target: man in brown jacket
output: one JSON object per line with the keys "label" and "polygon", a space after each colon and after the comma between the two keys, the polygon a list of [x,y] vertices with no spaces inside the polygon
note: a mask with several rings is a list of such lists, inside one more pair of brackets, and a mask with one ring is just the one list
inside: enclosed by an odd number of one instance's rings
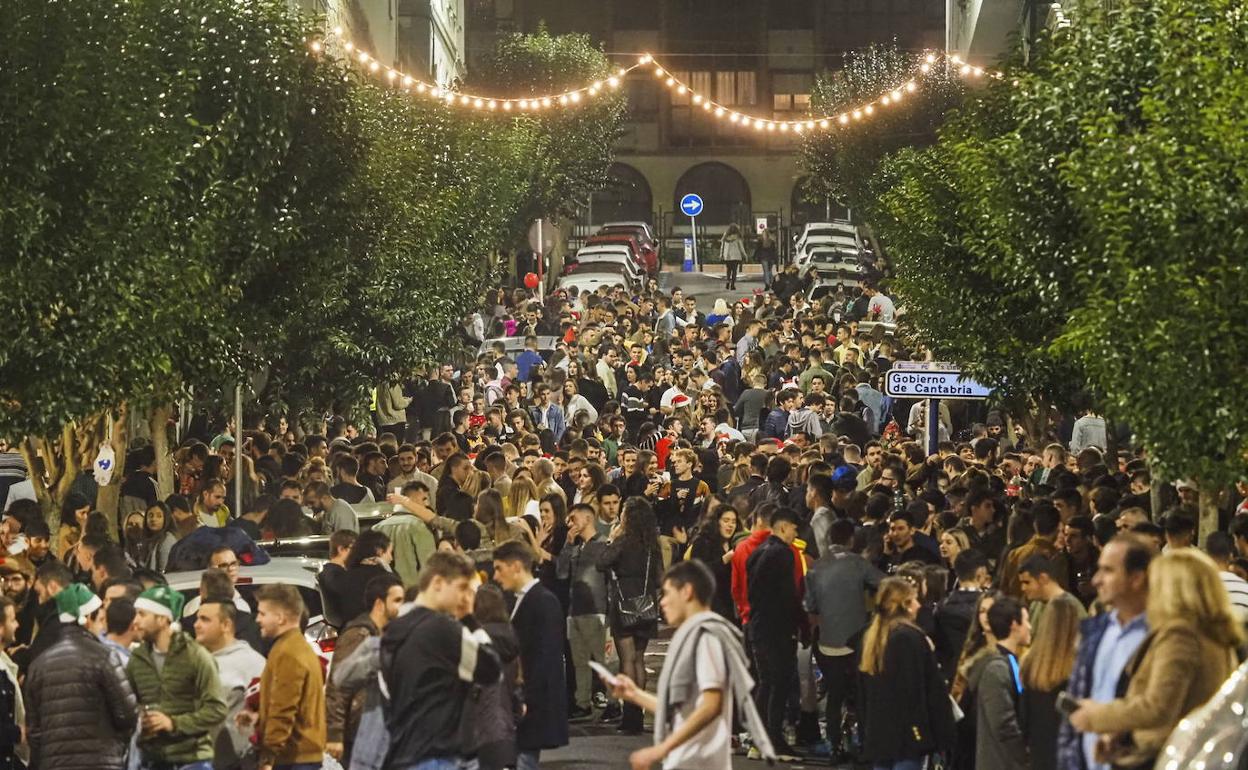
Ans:
{"label": "man in brown jacket", "polygon": [[[349,621],[337,638],[331,666],[336,668],[355,652],[366,639],[380,635],[391,620],[397,617],[404,594],[402,583],[396,575],[383,575],[370,579],[365,588],[365,601],[370,610]],[[363,712],[366,688],[350,689],[339,686],[331,679],[326,687],[327,721],[327,739],[326,752],[341,762],[344,767],[349,767],[352,745]]]}
{"label": "man in brown jacket", "polygon": [[[1019,577],[1020,567],[1032,557],[1039,555],[1051,560],[1059,555],[1056,539],[1061,520],[1056,508],[1050,502],[1040,501],[1033,507],[1033,519],[1034,535],[1023,544],[1007,553],[996,576],[999,590],[1022,602],[1024,598]],[[1055,570],[1056,575],[1065,576],[1066,570]],[[1062,584],[1062,588],[1067,589],[1063,578],[1057,581]]]}
{"label": "man in brown jacket", "polygon": [[258,606],[256,620],[263,637],[274,641],[261,678],[260,703],[257,725],[257,748],[260,770],[319,768],[322,764],[326,741],[326,709],[323,675],[320,660],[300,631],[299,622],[304,610],[304,604],[298,590],[289,585],[275,584],[262,586],[257,594]]}

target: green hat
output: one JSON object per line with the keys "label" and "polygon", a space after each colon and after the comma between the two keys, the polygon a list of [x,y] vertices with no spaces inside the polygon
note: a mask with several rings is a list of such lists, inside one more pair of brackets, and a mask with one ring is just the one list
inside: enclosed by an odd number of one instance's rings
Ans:
{"label": "green hat", "polygon": [[83,624],[90,615],[102,606],[102,600],[83,584],[75,583],[64,588],[55,596],[60,622],[69,624],[76,623]]}
{"label": "green hat", "polygon": [[181,593],[166,586],[158,585],[143,591],[135,601],[135,609],[147,611],[154,614],[164,616],[175,622],[180,618],[185,599]]}

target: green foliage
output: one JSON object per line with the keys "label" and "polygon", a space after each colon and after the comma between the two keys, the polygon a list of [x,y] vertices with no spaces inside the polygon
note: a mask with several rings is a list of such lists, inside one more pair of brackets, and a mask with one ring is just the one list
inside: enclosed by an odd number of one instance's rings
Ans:
{"label": "green foliage", "polygon": [[1019,395],[1067,395],[1077,386],[1099,393],[1109,416],[1129,424],[1165,477],[1193,476],[1213,485],[1243,476],[1248,417],[1234,407],[1248,396],[1242,377],[1248,340],[1248,274],[1241,262],[1248,245],[1245,187],[1248,20],[1233,0],[1216,0],[1198,7],[1178,0],[1149,0],[1112,9],[1088,3],[1071,26],[1049,41],[1034,70],[1016,73],[1017,84],[991,87],[946,126],[936,147],[897,154],[879,178],[884,233],[899,277],[896,284],[924,339],[968,370]]}
{"label": "green foliage", "polygon": [[[626,99],[619,93],[606,88],[589,103],[574,110],[555,109],[516,118],[513,127],[528,169],[524,202],[516,216],[515,224],[524,226],[537,217],[569,213],[572,202],[583,201],[605,184],[626,109]],[[609,60],[587,35],[551,36],[544,28],[533,34],[516,34],[503,38],[473,84],[488,93],[502,95],[544,94],[581,86],[591,79],[605,80],[613,73]]]}
{"label": "green foliage", "polygon": [[[129,401],[167,398],[192,385],[200,398],[223,398],[241,376],[260,373],[266,403],[316,409],[360,403],[370,386],[448,354],[452,325],[475,305],[495,248],[519,237],[532,214],[552,212],[602,181],[623,108],[618,96],[555,117],[476,116],[378,87],[329,57],[308,55],[314,24],[292,13],[284,0],[137,0],[123,5],[71,0],[50,4],[0,0],[0,104],[0,211],[0,332],[0,433],[58,435],[63,425]],[[498,68],[542,91],[607,74],[607,59],[584,40],[542,36],[508,40]]]}
{"label": "green foliage", "polygon": [[874,221],[877,196],[872,184],[883,158],[902,147],[927,144],[932,141],[945,113],[961,100],[963,91],[962,79],[941,69],[924,75],[920,73],[923,56],[898,50],[895,44],[876,45],[848,54],[842,69],[821,75],[816,81],[812,94],[812,110],[817,114],[838,114],[852,110],[876,99],[882,94],[914,79],[919,87],[914,93],[906,93],[901,106],[878,107],[867,123],[808,134],[801,147],[802,165],[811,174],[806,193],[813,199],[831,198],[848,206],[869,222]]}

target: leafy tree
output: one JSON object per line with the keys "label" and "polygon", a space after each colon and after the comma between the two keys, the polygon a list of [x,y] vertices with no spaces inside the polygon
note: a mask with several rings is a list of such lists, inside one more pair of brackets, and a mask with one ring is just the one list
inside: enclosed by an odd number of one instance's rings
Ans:
{"label": "leafy tree", "polygon": [[574,201],[583,201],[605,184],[626,109],[626,99],[606,86],[606,79],[614,73],[608,59],[586,34],[552,36],[543,28],[534,34],[515,34],[501,39],[493,55],[470,82],[488,93],[511,96],[550,93],[581,86],[593,78],[603,83],[603,91],[578,109],[558,109],[516,117],[512,127],[517,140],[524,144],[523,157],[528,172],[525,198],[511,225],[520,233],[534,218],[569,213]]}
{"label": "leafy tree", "polygon": [[801,147],[801,163],[810,175],[806,192],[812,199],[830,197],[850,207],[869,224],[874,224],[877,194],[872,185],[881,163],[888,154],[907,146],[924,145],[932,142],[945,114],[963,98],[962,79],[940,67],[922,75],[923,56],[899,50],[895,44],[873,46],[846,54],[843,69],[818,76],[812,94],[812,110],[818,114],[838,114],[851,111],[913,79],[918,86],[915,92],[904,94],[901,104],[884,107],[877,104],[874,113],[864,125],[834,126],[829,130],[808,134]]}

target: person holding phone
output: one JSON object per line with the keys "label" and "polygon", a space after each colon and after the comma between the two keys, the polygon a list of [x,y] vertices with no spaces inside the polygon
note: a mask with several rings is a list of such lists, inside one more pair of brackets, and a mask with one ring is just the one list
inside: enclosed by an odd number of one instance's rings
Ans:
{"label": "person holding phone", "polygon": [[677,562],[663,575],[661,607],[667,622],[676,628],[655,694],[646,691],[626,674],[613,676],[595,667],[615,696],[637,707],[655,713],[655,745],[632,752],[629,763],[634,770],[645,770],[660,762],[663,770],[729,770],[732,766],[732,722],[735,707],[765,759],[776,759],[767,732],[750,695],[753,684],[739,629],[709,608],[716,581],[706,566],[695,560]]}

